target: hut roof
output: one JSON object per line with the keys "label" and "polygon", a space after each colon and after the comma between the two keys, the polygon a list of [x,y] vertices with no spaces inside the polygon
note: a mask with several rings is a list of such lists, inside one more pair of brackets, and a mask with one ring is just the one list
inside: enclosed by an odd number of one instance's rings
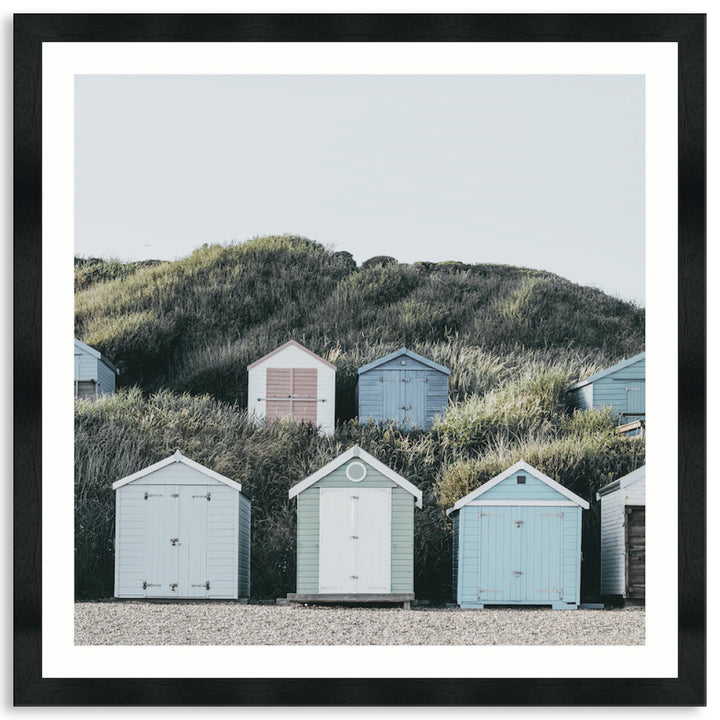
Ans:
{"label": "hut roof", "polygon": [[142,477],[146,476],[171,464],[177,462],[182,463],[215,480],[227,485],[236,490],[241,492],[242,488],[241,484],[226,477],[186,457],[177,449],[176,452],[171,456],[145,468],[133,474],[120,479],[113,483],[113,489],[116,490],[121,487]]}
{"label": "hut roof", "polygon": [[570,387],[569,390],[574,390],[596,381],[602,378],[613,374],[618,371],[645,359],[645,350],[635,356],[625,359],[610,367],[596,373],[583,380],[577,382]]}
{"label": "hut roof", "polygon": [[403,347],[402,348],[375,361],[360,367],[357,372],[361,374],[386,363],[401,355],[405,355],[431,368],[448,375],[451,373],[449,369]]}
{"label": "hut roof", "polygon": [[422,505],[422,492],[414,485],[373,456],[356,445],[340,455],[332,461],[302,481],[293,486],[289,492],[289,498],[294,497],[332,472],[354,457],[359,458],[415,497],[415,503],[420,509]]}
{"label": "hut roof", "polygon": [[[523,470],[544,483],[576,504],[588,510],[589,503],[560,484],[524,461],[524,459],[519,461],[456,502],[455,505],[446,511],[448,515],[458,510],[462,507],[468,504],[519,470]],[[512,506],[512,501],[508,501],[507,504]]]}
{"label": "hut roof", "polygon": [[624,488],[640,480],[645,478],[645,465],[635,470],[630,473],[615,480],[598,490],[596,494],[596,500],[616,490]]}
{"label": "hut roof", "polygon": [[301,344],[294,340],[290,340],[247,366],[248,370],[252,369],[288,347],[292,346],[297,348],[308,354],[319,362],[335,370],[337,368],[333,364],[317,355]]}

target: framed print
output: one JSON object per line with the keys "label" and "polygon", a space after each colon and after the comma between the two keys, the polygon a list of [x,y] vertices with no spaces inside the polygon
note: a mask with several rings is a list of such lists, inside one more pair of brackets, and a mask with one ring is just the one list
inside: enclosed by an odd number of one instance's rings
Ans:
{"label": "framed print", "polygon": [[650,15],[152,15],[16,15],[14,21],[15,337],[15,704],[20,705],[702,705],[705,701],[705,373],[705,15]]}

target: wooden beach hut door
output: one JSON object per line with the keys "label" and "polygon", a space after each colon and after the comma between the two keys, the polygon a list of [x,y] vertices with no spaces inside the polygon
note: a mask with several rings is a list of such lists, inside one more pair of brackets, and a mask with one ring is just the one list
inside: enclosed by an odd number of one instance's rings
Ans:
{"label": "wooden beach hut door", "polygon": [[179,486],[170,485],[164,486],[154,485],[147,488],[145,499],[147,503],[145,546],[145,597],[208,597],[207,561],[207,507],[210,488],[206,486],[185,485]]}
{"label": "wooden beach hut door", "polygon": [[319,531],[319,592],[331,594],[390,593],[391,547],[390,522],[391,514],[391,488],[320,488]]}
{"label": "wooden beach hut door", "polygon": [[266,416],[269,421],[283,417],[290,417],[298,422],[317,424],[318,381],[316,368],[268,368],[266,376],[267,390]]}
{"label": "wooden beach hut door", "polygon": [[396,420],[402,427],[423,427],[425,411],[426,379],[427,373],[422,371],[403,370],[399,371],[389,372],[382,376],[382,417]]}
{"label": "wooden beach hut door", "polygon": [[563,595],[562,582],[562,530],[563,514],[558,507],[500,507],[490,506],[481,508],[479,515],[479,580],[478,597],[481,602],[544,603],[561,600]]}
{"label": "wooden beach hut door", "polygon": [[643,415],[645,411],[645,380],[630,380],[626,382],[627,408],[627,414],[630,415],[636,414]]}

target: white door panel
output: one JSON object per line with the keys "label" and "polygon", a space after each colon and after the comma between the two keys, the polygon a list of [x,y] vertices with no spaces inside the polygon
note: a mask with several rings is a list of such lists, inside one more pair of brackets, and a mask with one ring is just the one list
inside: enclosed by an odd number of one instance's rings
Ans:
{"label": "white door panel", "polygon": [[319,545],[319,593],[356,593],[357,578],[356,565],[357,541],[353,538],[355,526],[357,491],[352,488],[321,488],[319,515],[320,528]]}
{"label": "white door panel", "polygon": [[391,509],[391,488],[359,489],[359,504],[357,514],[358,559],[357,572],[357,593],[390,593],[391,549],[390,527]]}
{"label": "white door panel", "polygon": [[390,536],[391,492],[389,488],[320,488],[319,593],[390,593],[391,540]]}

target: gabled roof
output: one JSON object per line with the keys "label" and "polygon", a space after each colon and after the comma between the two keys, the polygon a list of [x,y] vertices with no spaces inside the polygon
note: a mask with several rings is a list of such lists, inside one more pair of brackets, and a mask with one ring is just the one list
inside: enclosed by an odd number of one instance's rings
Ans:
{"label": "gabled roof", "polygon": [[392,360],[401,355],[405,355],[429,367],[448,375],[451,373],[449,369],[403,347],[402,348],[375,361],[358,368],[357,373],[360,374],[384,364]]}
{"label": "gabled roof", "polygon": [[120,487],[139,479],[176,462],[182,463],[202,473],[211,478],[229,486],[234,489],[241,492],[242,488],[241,484],[230,479],[182,455],[177,449],[173,455],[124,478],[120,479],[113,483],[113,489],[116,490]]}
{"label": "gabled roof", "polygon": [[100,352],[76,338],[74,339],[75,347],[99,359],[111,369],[115,374],[120,375],[119,370]]}
{"label": "gabled roof", "polygon": [[332,461],[302,481],[293,486],[289,492],[289,497],[292,498],[331,473],[352,458],[358,458],[378,471],[411,494],[416,498],[415,503],[418,508],[422,508],[422,492],[414,485],[373,456],[356,445],[340,455]]}
{"label": "gabled roof", "polygon": [[[468,504],[516,472],[522,470],[530,474],[570,500],[585,509],[589,509],[589,503],[557,482],[522,460],[520,460],[506,470],[485,483],[478,488],[456,502],[455,505],[445,512],[449,515],[462,507]],[[512,505],[512,500],[507,502]]]}
{"label": "gabled roof", "polygon": [[301,344],[294,340],[290,340],[254,362],[247,366],[247,370],[252,369],[283,350],[291,346],[293,346],[303,351],[318,361],[334,370],[336,369],[335,365],[324,359],[308,349]]}
{"label": "gabled roof", "polygon": [[613,374],[622,369],[645,359],[645,351],[644,351],[630,358],[625,359],[614,365],[598,372],[581,381],[579,381],[569,387],[568,390],[574,390],[596,381],[606,376]]}
{"label": "gabled roof", "polygon": [[615,480],[598,490],[596,494],[596,500],[616,490],[624,488],[640,480],[645,478],[645,465],[635,470],[630,473]]}

